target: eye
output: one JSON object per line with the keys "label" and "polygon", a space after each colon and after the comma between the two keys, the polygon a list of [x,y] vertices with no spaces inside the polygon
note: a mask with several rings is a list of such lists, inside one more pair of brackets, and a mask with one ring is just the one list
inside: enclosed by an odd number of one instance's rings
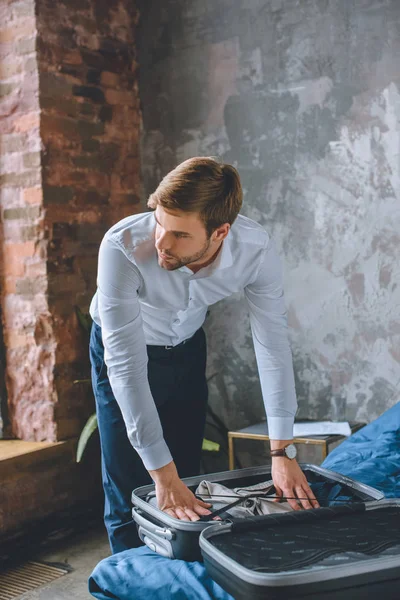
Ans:
{"label": "eye", "polygon": [[187,238],[190,237],[184,234],[176,233],[173,235],[177,238]]}

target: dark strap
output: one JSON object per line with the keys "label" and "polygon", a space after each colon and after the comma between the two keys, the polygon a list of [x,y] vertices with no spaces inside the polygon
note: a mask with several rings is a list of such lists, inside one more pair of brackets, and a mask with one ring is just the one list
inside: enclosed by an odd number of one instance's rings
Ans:
{"label": "dark strap", "polygon": [[238,498],[238,499],[231,503],[226,506],[220,508],[213,512],[209,515],[205,515],[201,517],[200,517],[199,521],[203,522],[207,522],[213,520],[214,518],[219,516],[227,512],[232,508],[236,506],[249,498],[249,496],[245,496],[245,497]]}
{"label": "dark strap", "polygon": [[[267,493],[262,491],[251,493],[241,497],[229,504],[213,512],[209,515],[205,515],[199,519],[200,521],[207,522],[214,519],[216,517],[222,515],[227,512],[232,508],[245,501],[249,499],[256,498],[264,498],[262,499],[274,498],[273,493],[275,493],[275,488],[272,486]],[[210,499],[220,496],[225,498],[230,496],[223,494],[218,495],[211,495]],[[196,495],[200,500],[205,501],[205,496]]]}

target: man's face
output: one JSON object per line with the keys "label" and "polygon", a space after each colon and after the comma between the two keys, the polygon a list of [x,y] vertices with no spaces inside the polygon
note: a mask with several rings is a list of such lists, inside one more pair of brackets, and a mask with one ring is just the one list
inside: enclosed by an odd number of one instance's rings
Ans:
{"label": "man's face", "polygon": [[155,245],[158,255],[158,260],[159,266],[167,270],[176,270],[186,265],[190,265],[207,259],[211,245],[211,239],[207,237],[206,229],[198,214],[199,213],[188,213],[180,211],[169,211],[158,205],[154,213],[156,221],[155,240]]}

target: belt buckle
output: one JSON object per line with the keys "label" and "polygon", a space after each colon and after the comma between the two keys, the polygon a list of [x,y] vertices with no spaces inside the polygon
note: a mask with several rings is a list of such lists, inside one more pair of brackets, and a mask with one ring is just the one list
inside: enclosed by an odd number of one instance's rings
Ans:
{"label": "belt buckle", "polygon": [[175,346],[170,346],[168,345],[164,346],[164,349],[167,350],[172,350],[181,346],[185,345],[188,340],[186,339],[184,340]]}

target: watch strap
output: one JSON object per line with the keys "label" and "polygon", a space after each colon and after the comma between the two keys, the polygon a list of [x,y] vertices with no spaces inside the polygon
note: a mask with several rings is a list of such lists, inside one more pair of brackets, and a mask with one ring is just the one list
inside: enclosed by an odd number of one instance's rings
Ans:
{"label": "watch strap", "polygon": [[272,457],[277,456],[286,456],[285,449],[286,448],[282,448],[280,449],[271,450],[270,453],[270,454]]}

